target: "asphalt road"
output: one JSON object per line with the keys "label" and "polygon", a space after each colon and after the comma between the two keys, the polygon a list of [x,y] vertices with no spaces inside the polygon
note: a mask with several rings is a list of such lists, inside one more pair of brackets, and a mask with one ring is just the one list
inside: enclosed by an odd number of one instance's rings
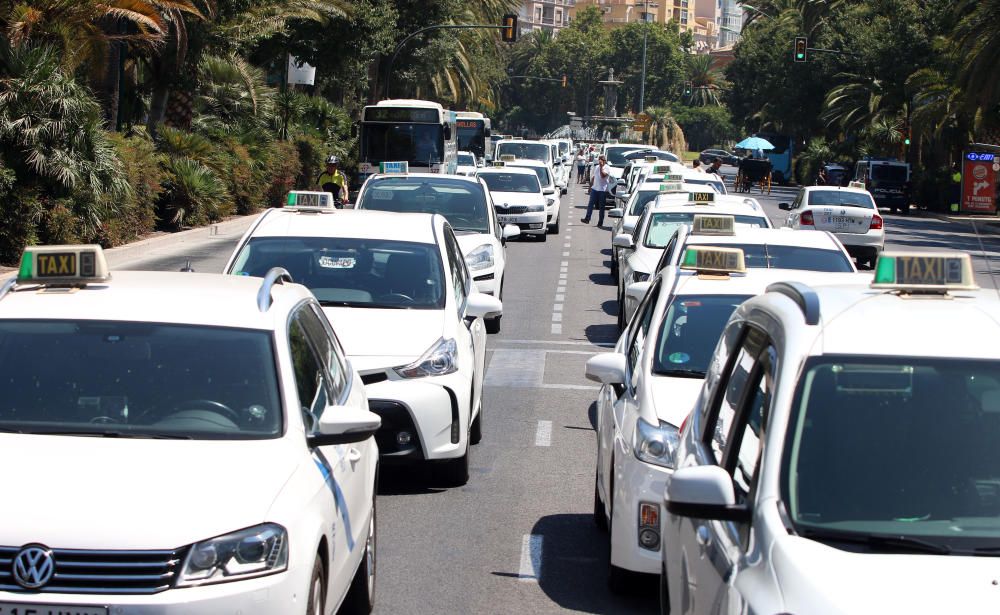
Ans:
{"label": "asphalt road", "polygon": [[[574,184],[563,202],[562,232],[544,242],[528,239],[509,242],[502,333],[490,337],[483,442],[472,449],[472,478],[465,488],[442,489],[424,468],[384,468],[380,483],[377,613],[437,614],[452,613],[657,613],[655,578],[638,583],[627,596],[613,596],[606,588],[608,538],[592,522],[595,446],[593,427],[597,387],[583,378],[584,362],[616,341],[614,286],[609,271],[609,230],[579,222],[587,201],[583,189]],[[923,250],[949,248],[981,253],[979,240],[969,224],[928,218],[893,216],[885,212],[889,247]],[[221,271],[239,234],[209,238],[178,253],[132,262],[125,268],[177,270],[189,260],[197,271]],[[768,196],[754,193],[778,227],[784,216],[776,204],[794,197],[794,190],[778,187]],[[1000,236],[983,234],[981,243],[995,267],[1000,253]],[[979,284],[991,287],[986,258],[976,256]]]}

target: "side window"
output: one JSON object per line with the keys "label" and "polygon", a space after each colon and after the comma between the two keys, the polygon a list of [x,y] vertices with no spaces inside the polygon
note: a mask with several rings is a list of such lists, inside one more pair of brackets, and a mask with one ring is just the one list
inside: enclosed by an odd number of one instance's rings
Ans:
{"label": "side window", "polygon": [[648,210],[649,212],[649,207],[647,206],[646,210],[645,210],[633,229],[632,233],[633,243],[637,246],[639,242],[639,238],[641,237],[641,233],[648,217],[649,217]]}
{"label": "side window", "polygon": [[468,278],[468,273],[463,256],[451,229],[446,229],[445,234],[445,241],[453,287],[454,295],[458,309],[461,310],[465,303],[471,281]]}
{"label": "side window", "polygon": [[318,313],[320,308],[313,303],[308,308],[300,310],[296,317],[308,334],[325,366],[327,377],[332,390],[333,398],[339,400],[346,388],[347,380],[345,362],[340,350],[335,341],[334,334],[328,323],[324,323],[325,318]]}
{"label": "side window", "polygon": [[633,321],[630,327],[630,335],[627,347],[627,363],[630,373],[634,373],[647,339],[653,314],[660,291],[659,277],[656,282],[649,288],[642,302],[638,307],[633,317]]}
{"label": "side window", "polygon": [[711,438],[711,449],[718,464],[722,464],[725,450],[739,408],[748,390],[752,387],[751,378],[757,363],[757,358],[766,340],[765,334],[759,330],[751,327],[747,331],[724,385],[720,386],[714,404],[717,410],[710,432],[705,435]]}
{"label": "side window", "polygon": [[677,243],[678,235],[676,231],[669,241],[664,250],[664,262],[669,263],[674,262],[673,255],[674,250],[677,248]]}
{"label": "side window", "polygon": [[309,336],[297,317],[290,323],[289,338],[295,382],[303,417],[307,431],[311,431],[314,427],[314,421],[320,417],[328,404],[329,390],[324,369],[321,362],[309,340]]}

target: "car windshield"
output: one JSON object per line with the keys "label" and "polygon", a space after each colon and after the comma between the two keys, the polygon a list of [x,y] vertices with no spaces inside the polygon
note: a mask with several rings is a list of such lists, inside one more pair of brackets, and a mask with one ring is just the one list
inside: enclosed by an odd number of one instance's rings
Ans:
{"label": "car windshield", "polygon": [[641,216],[649,203],[654,201],[659,194],[659,189],[653,190],[638,191],[632,199],[632,203],[629,211],[629,215],[634,216]]}
{"label": "car windshield", "polygon": [[[692,224],[695,212],[663,212],[652,214],[647,225],[643,245],[648,248],[661,249],[665,247],[674,233],[681,224]],[[767,227],[767,220],[756,216],[740,215],[734,215],[735,224],[765,228]]]}
{"label": "car windshield", "polygon": [[475,159],[472,155],[464,154],[459,154],[457,158],[457,164],[465,166],[475,166],[476,164]]}
{"label": "car windshield", "polygon": [[517,158],[522,159],[537,160],[545,162],[550,162],[551,150],[549,145],[538,143],[528,143],[513,141],[511,142],[500,142],[497,147],[498,158],[504,155],[513,155]]}
{"label": "car windshield", "polygon": [[4,394],[0,399],[0,431],[105,437],[187,439],[262,439],[280,437],[284,428],[271,332],[193,325],[85,320],[4,320],[0,322],[0,368],[3,374]]}
{"label": "car windshield", "polygon": [[272,267],[281,267],[289,271],[295,281],[308,287],[323,306],[336,306],[395,309],[439,309],[444,306],[443,273],[439,250],[436,245],[388,240],[329,237],[254,237],[247,243],[235,260],[231,274],[263,277]]}
{"label": "car windshield", "polygon": [[709,186],[713,188],[718,194],[727,194],[727,191],[723,182],[715,180],[706,180],[689,177],[685,177],[684,182],[689,184]]}
{"label": "car windshield", "polygon": [[613,166],[618,167],[624,167],[629,161],[624,155],[637,149],[642,149],[639,147],[619,147],[617,148],[608,148],[606,154],[608,163]]}
{"label": "car windshield", "polygon": [[[734,248],[743,249],[746,267],[751,268],[761,268],[784,269],[825,272],[855,272],[851,262],[843,252],[837,250],[798,246],[781,245],[724,243],[716,247]],[[696,243],[700,246],[708,244]]]}
{"label": "car windshield", "polygon": [[876,208],[871,196],[866,193],[841,190],[817,190],[808,192],[808,205],[844,206],[874,209]]}
{"label": "car windshield", "polygon": [[547,168],[540,166],[536,167],[524,167],[529,168],[535,172],[539,182],[542,188],[551,187],[552,183],[551,176]]}
{"label": "car windshield", "polygon": [[821,541],[861,543],[874,550],[941,546],[940,551],[1000,555],[1000,460],[995,451],[1000,432],[1000,362],[962,359],[839,356],[818,358],[805,368],[793,406],[782,468],[782,492],[789,515],[798,533]]}
{"label": "car windshield", "polygon": [[376,180],[366,187],[358,204],[358,209],[416,213],[435,213],[443,215],[457,232],[489,233],[488,214],[485,193],[479,184],[471,181],[445,178],[396,177]]}
{"label": "car windshield", "polygon": [[896,183],[903,183],[907,181],[907,167],[900,165],[876,164],[872,166],[871,173],[872,180]]}
{"label": "car windshield", "polygon": [[700,378],[704,377],[717,343],[728,320],[735,308],[751,297],[739,295],[690,295],[674,297],[664,316],[658,334],[652,372],[661,375]]}
{"label": "car windshield", "polygon": [[521,173],[507,173],[492,172],[488,173],[483,173],[479,176],[484,180],[491,192],[506,192],[539,193],[541,190],[537,177],[533,175]]}

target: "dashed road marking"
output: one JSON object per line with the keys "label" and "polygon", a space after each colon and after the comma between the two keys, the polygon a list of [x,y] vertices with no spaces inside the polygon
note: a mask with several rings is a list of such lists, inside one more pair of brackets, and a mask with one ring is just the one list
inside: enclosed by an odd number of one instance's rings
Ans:
{"label": "dashed road marking", "polygon": [[551,445],[552,427],[552,421],[539,420],[536,432],[535,444],[536,446],[547,447]]}
{"label": "dashed road marking", "polygon": [[558,335],[562,333],[562,325],[559,323],[553,323],[551,326],[551,334]]}
{"label": "dashed road marking", "polygon": [[563,314],[560,312],[553,312],[552,315],[552,321],[555,322],[562,322],[563,318]]}

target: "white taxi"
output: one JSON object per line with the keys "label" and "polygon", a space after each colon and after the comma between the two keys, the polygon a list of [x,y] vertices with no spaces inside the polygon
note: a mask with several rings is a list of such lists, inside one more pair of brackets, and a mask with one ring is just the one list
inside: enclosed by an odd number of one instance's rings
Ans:
{"label": "white taxi", "polygon": [[[506,260],[506,240],[521,234],[516,225],[502,225],[497,217],[492,197],[486,184],[477,177],[462,177],[437,174],[409,173],[405,171],[398,174],[376,174],[366,180],[356,200],[356,209],[406,213],[435,213],[443,215],[447,219],[455,233],[478,291],[502,299]],[[491,333],[499,332],[501,314],[488,317],[487,324]]]}
{"label": "white taxi", "polygon": [[795,230],[816,230],[833,232],[860,264],[872,268],[879,253],[883,250],[885,238],[884,223],[872,195],[861,186],[811,186],[801,188],[793,203],[780,203],[779,208],[789,212],[784,225]]}
{"label": "white taxi", "polygon": [[364,388],[313,295],[277,268],[262,273],[263,279],[191,273],[109,272],[99,245],[31,247],[23,255],[19,272],[0,289],[0,363],[5,391],[0,402],[0,460],[5,468],[0,486],[25,504],[7,507],[0,530],[0,613],[97,615],[144,614],[213,615],[238,612],[271,615],[371,611],[374,596],[376,531],[375,498],[378,452],[373,437],[380,419],[369,411]]}
{"label": "white taxi", "polygon": [[[622,589],[631,572],[657,574],[660,566],[661,506],[664,481],[674,467],[673,455],[681,425],[695,401],[720,334],[734,309],[748,298],[763,292],[772,283],[790,280],[822,281],[839,275],[804,271],[746,268],[743,251],[732,247],[688,246],[678,272],[672,278],[662,271],[653,281],[633,321],[621,337],[614,352],[596,355],[587,362],[586,376],[603,384],[598,397],[597,420],[598,445],[594,507],[595,522],[609,530],[611,589]],[[838,277],[841,283],[856,281],[853,274]]]}
{"label": "white taxi", "polygon": [[977,290],[968,254],[880,254],[870,286],[834,287],[781,284],[740,306],[727,323],[696,404],[682,430],[675,457],[677,469],[666,483],[662,549],[662,613],[936,614],[941,613],[986,614],[996,611],[996,556],[1000,549],[996,487],[1000,482],[1000,466],[994,462],[1000,423],[1000,307],[994,290]]}
{"label": "white taxi", "polygon": [[629,284],[650,279],[663,249],[680,225],[691,223],[695,215],[700,213],[729,214],[734,216],[736,224],[770,228],[771,222],[763,209],[755,200],[741,197],[719,195],[713,192],[687,192],[680,190],[672,190],[657,197],[655,204],[647,207],[632,233],[620,233],[614,237],[613,244],[618,250],[618,281],[619,329],[623,328],[632,315],[624,309],[624,291]]}
{"label": "white taxi", "polygon": [[[536,174],[532,169],[512,166],[506,167],[504,161],[498,161],[491,167],[480,170],[478,175],[486,184],[491,194],[500,224],[505,225],[516,225],[523,236],[533,236],[545,241],[548,232],[547,201],[553,201],[554,197],[544,195]],[[554,227],[558,233],[558,218]]]}
{"label": "white taxi", "polygon": [[549,229],[554,233],[559,233],[561,213],[561,192],[557,187],[549,166],[545,164],[531,159],[511,158],[507,157],[503,160],[508,167],[528,168],[535,172],[542,188],[542,192],[546,199],[546,211]]}
{"label": "white taxi", "polygon": [[383,419],[376,437],[383,462],[407,463],[433,460],[446,483],[460,485],[468,481],[470,445],[482,438],[482,397],[486,338],[482,317],[502,313],[501,301],[476,291],[454,232],[441,215],[348,211],[331,213],[283,209],[266,211],[241,239],[224,272],[234,275],[257,275],[276,266],[285,268],[296,280],[311,290],[338,331],[347,353],[365,385],[371,409]]}
{"label": "white taxi", "polygon": [[474,153],[466,151],[459,151],[457,154],[457,165],[455,175],[471,176],[475,176],[479,171],[482,165],[481,161],[477,159]]}

